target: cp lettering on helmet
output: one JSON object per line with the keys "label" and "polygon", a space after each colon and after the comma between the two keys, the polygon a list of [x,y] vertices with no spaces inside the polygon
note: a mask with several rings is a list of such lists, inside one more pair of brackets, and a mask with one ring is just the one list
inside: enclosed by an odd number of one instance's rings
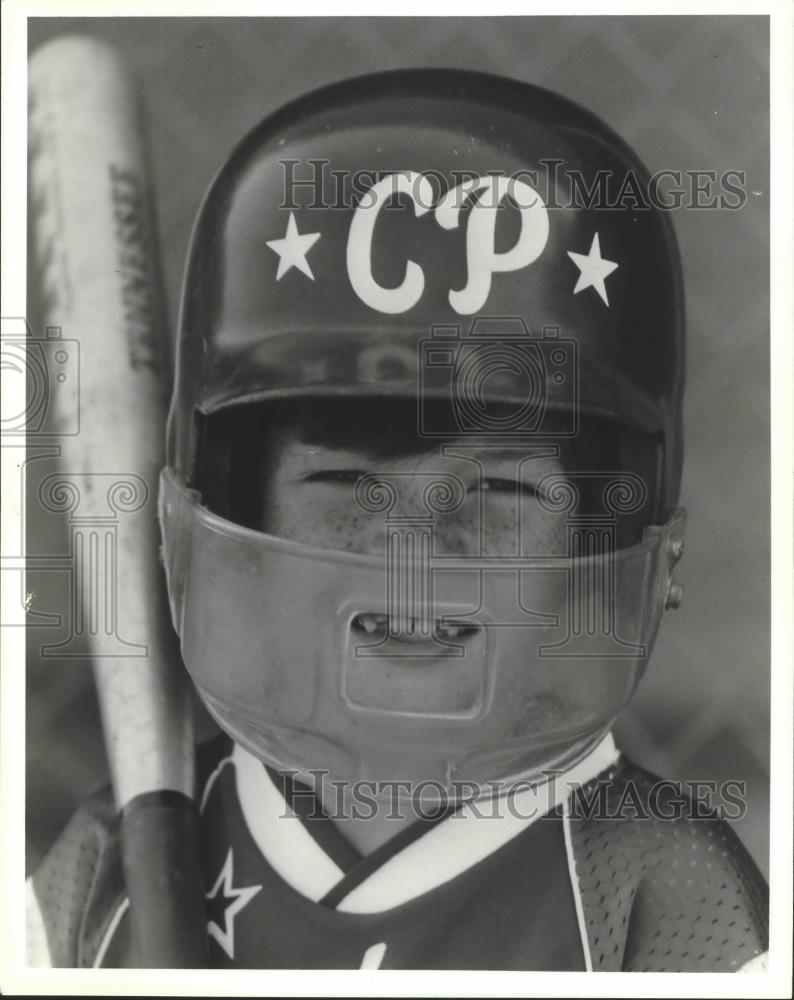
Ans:
{"label": "cp lettering on helmet", "polygon": [[[549,233],[548,210],[539,193],[525,181],[500,175],[471,177],[444,194],[434,209],[435,220],[445,231],[459,228],[462,208],[471,200],[471,209],[467,216],[466,237],[467,283],[462,289],[449,289],[448,297],[450,305],[459,315],[472,315],[487,303],[493,273],[519,270],[532,264],[545,249]],[[427,213],[432,202],[433,190],[427,177],[413,172],[387,175],[373,186],[353,213],[346,249],[347,269],[352,288],[361,301],[375,310],[389,314],[403,313],[419,303],[424,287],[424,273],[415,261],[407,260],[403,280],[396,288],[387,288],[377,283],[372,273],[372,245],[376,221],[382,208],[396,194],[404,194],[411,198],[417,219]],[[496,227],[498,210],[509,196],[520,214],[521,223],[519,235],[513,246],[506,251],[496,252]]]}

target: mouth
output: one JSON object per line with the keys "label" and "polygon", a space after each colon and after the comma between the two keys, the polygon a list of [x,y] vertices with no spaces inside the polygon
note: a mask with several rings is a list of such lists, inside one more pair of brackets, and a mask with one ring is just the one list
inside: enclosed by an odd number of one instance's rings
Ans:
{"label": "mouth", "polygon": [[419,644],[437,641],[444,643],[454,642],[461,643],[471,639],[480,631],[480,627],[475,624],[439,618],[431,619],[407,615],[395,616],[377,612],[362,612],[354,616],[351,622],[351,631],[362,639],[381,640],[391,639],[400,642]]}

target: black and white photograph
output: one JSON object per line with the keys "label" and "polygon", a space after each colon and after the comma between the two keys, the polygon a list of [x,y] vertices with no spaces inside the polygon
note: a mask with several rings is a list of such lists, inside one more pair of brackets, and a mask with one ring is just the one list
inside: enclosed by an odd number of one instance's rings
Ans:
{"label": "black and white photograph", "polygon": [[769,4],[497,7],[490,11],[265,6],[12,5],[4,12],[3,381],[2,991],[31,995],[790,996],[792,899],[791,7]]}

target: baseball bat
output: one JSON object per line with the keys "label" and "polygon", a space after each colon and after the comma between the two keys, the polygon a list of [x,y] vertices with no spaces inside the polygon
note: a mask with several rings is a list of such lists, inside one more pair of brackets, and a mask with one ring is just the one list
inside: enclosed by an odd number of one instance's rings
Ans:
{"label": "baseball bat", "polygon": [[[136,964],[146,967],[201,967],[207,964],[206,916],[198,847],[198,815],[194,800],[194,751],[189,690],[170,627],[160,566],[156,503],[157,481],[164,459],[168,351],[139,96],[116,50],[92,37],[63,36],[39,48],[29,61],[30,227],[45,322],[80,344],[79,395],[69,396],[52,383],[53,420],[74,424],[73,408],[79,405],[79,433],[60,438],[62,471],[99,527],[83,530],[75,559],[76,589],[72,629],[84,636],[94,670],[114,795],[120,815],[121,851],[128,894]],[[103,534],[109,504],[115,527]]]}

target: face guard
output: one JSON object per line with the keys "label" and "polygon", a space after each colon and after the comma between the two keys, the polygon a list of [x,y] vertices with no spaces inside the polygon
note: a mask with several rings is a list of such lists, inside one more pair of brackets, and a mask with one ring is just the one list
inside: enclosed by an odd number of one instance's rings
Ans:
{"label": "face guard", "polygon": [[[643,671],[665,606],[675,600],[671,571],[682,550],[683,516],[675,510],[680,474],[683,309],[678,258],[668,218],[659,211],[579,205],[575,188],[607,172],[616,186],[647,183],[646,170],[618,138],[585,111],[536,88],[476,74],[431,71],[387,74],[328,88],[276,113],[240,145],[211,187],[195,229],[186,278],[175,390],[169,422],[169,463],[161,482],[161,517],[170,601],[186,664],[209,711],[231,736],[269,764],[303,774],[321,770],[337,781],[400,782],[397,793],[410,795],[422,781],[454,794],[572,764],[599,739],[631,695]],[[533,445],[579,434],[581,417],[607,419],[652,441],[652,470],[601,470],[600,502],[580,515],[575,474],[550,484],[546,502],[571,513],[566,554],[551,557],[434,559],[427,525],[388,524],[388,489],[361,482],[357,499],[385,512],[388,536],[384,557],[332,551],[269,536],[208,508],[207,497],[228,474],[229,442],[208,461],[211,424],[230,411],[287,397],[366,397],[417,396],[420,433],[440,443],[452,437]],[[312,208],[318,187],[284,187],[286,173],[323,159],[345,177],[366,172],[370,183],[352,202]],[[641,507],[644,529],[632,544],[622,545],[614,526]],[[546,188],[515,179],[536,177],[546,157],[559,161]],[[443,489],[428,492],[428,506],[455,502]],[[429,398],[449,404],[427,419],[421,405]],[[487,406],[491,399],[508,407],[498,419]]]}
{"label": "face guard", "polygon": [[[427,636],[418,654],[381,631],[369,635],[354,624],[363,615],[394,614],[395,598],[382,558],[310,547],[247,529],[211,513],[167,471],[162,480],[163,523],[180,526],[165,547],[175,625],[183,638],[183,656],[210,712],[235,740],[272,765],[304,775],[320,769],[341,782],[401,782],[405,793],[426,781],[449,793],[471,791],[490,781],[538,775],[543,769],[567,766],[598,739],[633,693],[645,666],[668,597],[673,566],[681,550],[682,518],[648,529],[641,543],[616,552],[582,557],[487,561],[441,560],[431,574],[433,618],[428,621],[426,606],[403,606],[404,627]],[[597,542],[598,530],[578,534],[579,545]],[[460,629],[458,641],[438,625],[447,622]],[[406,574],[424,567],[402,562]]]}

